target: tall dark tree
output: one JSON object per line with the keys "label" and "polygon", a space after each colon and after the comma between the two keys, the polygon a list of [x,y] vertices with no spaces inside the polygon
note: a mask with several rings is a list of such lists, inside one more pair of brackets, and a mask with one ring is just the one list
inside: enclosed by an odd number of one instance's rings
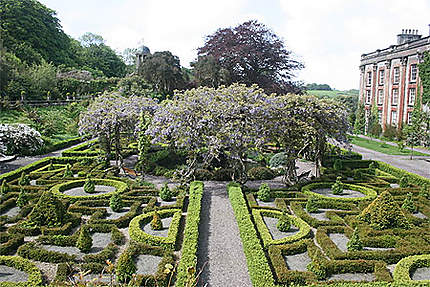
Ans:
{"label": "tall dark tree", "polygon": [[42,58],[57,65],[60,64],[75,65],[75,57],[70,48],[70,43],[71,39],[64,33],[55,12],[37,1],[33,0],[0,0],[1,37],[4,46],[8,51],[13,53],[22,60],[30,64],[34,63],[39,64]]}
{"label": "tall dark tree", "polygon": [[181,68],[179,58],[168,51],[164,51],[162,52],[156,52],[153,54],[147,55],[145,59],[139,68],[139,72],[148,83],[151,84],[156,91],[164,95],[173,94],[174,89],[184,89],[186,82],[184,78],[184,74]]}
{"label": "tall dark tree", "polygon": [[[228,71],[227,84],[235,82],[243,83],[248,85],[257,84],[267,92],[273,92],[283,94],[289,92],[297,92],[299,89],[298,84],[293,81],[294,76],[294,72],[304,67],[302,63],[293,59],[291,51],[287,50],[283,41],[263,24],[254,21],[248,21],[234,28],[230,28],[220,29],[211,35],[207,36],[206,41],[204,46],[198,49],[198,61],[194,65],[198,67],[200,65],[199,61],[207,61],[206,56],[211,56],[216,59],[219,65],[219,70],[224,69]],[[213,73],[212,83],[217,82],[217,73]],[[199,74],[195,76],[199,79]]]}

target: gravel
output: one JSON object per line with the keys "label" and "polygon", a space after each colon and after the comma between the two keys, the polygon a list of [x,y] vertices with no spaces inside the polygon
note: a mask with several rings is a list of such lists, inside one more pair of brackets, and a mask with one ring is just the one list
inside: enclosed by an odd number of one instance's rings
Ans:
{"label": "gravel", "polygon": [[172,220],[172,217],[169,217],[161,219],[163,224],[163,229],[161,230],[153,230],[151,227],[150,223],[147,224],[142,227],[143,231],[151,235],[165,237],[167,237],[170,224]]}
{"label": "gravel", "polygon": [[95,192],[93,193],[86,193],[83,188],[84,187],[78,187],[67,190],[63,192],[65,195],[74,196],[94,196],[111,192],[113,192],[117,189],[115,187],[100,185],[95,185]]}
{"label": "gravel", "polygon": [[329,237],[336,245],[342,252],[347,252],[347,244],[349,240],[347,236],[341,233],[333,233],[329,234]]}
{"label": "gravel", "polygon": [[316,212],[310,213],[308,214],[316,219],[323,221],[330,220],[327,216],[326,213],[328,211],[341,211],[343,210],[331,209],[320,209]]}
{"label": "gravel", "polygon": [[299,231],[299,229],[293,225],[291,225],[291,229],[287,232],[285,232],[279,231],[275,224],[277,224],[279,219],[278,218],[270,217],[263,217],[263,219],[265,223],[268,228],[271,235],[274,240],[280,239],[297,234]]}
{"label": "gravel", "polygon": [[307,269],[307,265],[312,262],[312,261],[307,252],[306,252],[298,254],[285,256],[284,257],[289,270],[300,271],[308,271]]}
{"label": "gravel", "polygon": [[270,207],[275,207],[276,209],[276,205],[274,199],[271,199],[267,202],[262,201],[257,198],[256,201],[259,206]]}
{"label": "gravel", "polygon": [[1,215],[5,215],[9,217],[14,217],[18,215],[20,211],[20,208],[18,207],[14,207],[10,208],[7,212],[2,212]]}
{"label": "gravel", "polygon": [[[111,241],[111,234],[109,233],[94,233],[93,235],[92,233],[93,244],[91,249],[89,253],[88,254],[93,254],[101,252]],[[64,246],[48,245],[42,245],[43,248],[49,251],[53,251],[62,253],[66,253],[70,255],[76,255],[79,259],[83,258],[86,254],[86,253],[81,252],[77,247],[72,246],[68,246],[62,247]]]}
{"label": "gravel", "polygon": [[365,197],[366,195],[360,192],[352,190],[347,190],[345,189],[341,195],[334,195],[331,189],[332,188],[323,188],[319,189],[315,189],[311,191],[325,196],[336,198],[356,198]]}
{"label": "gravel", "polygon": [[225,182],[205,182],[204,194],[202,200],[201,221],[199,227],[198,262],[198,272],[203,269],[198,286],[212,286],[217,287],[221,286],[244,287],[252,286],[250,279],[237,224],[227,193]]}
{"label": "gravel", "polygon": [[166,182],[168,183],[168,187],[171,189],[175,188],[175,187],[179,186],[179,183],[175,182],[168,178],[163,176],[159,176],[149,175],[145,174],[144,179],[147,182],[153,183],[154,184],[156,188],[160,189]]}
{"label": "gravel", "polygon": [[106,219],[110,219],[114,220],[119,218],[125,215],[126,214],[130,211],[130,207],[123,207],[119,212],[115,212],[109,207],[106,208],[107,214],[105,218]]}
{"label": "gravel", "polygon": [[427,216],[420,212],[416,213],[415,213],[412,215],[418,218],[425,219],[427,218]]}
{"label": "gravel", "polygon": [[420,267],[422,268],[417,268],[416,271],[411,274],[411,279],[414,280],[430,280],[430,267]]}
{"label": "gravel", "polygon": [[344,273],[340,274],[333,274],[329,279],[329,280],[333,280],[350,281],[363,281],[368,282],[373,281],[376,279],[374,274],[372,273]]}
{"label": "gravel", "polygon": [[159,204],[159,206],[165,206],[172,205],[176,204],[176,197],[173,197],[172,200],[168,201],[165,201],[163,200],[159,197],[157,197],[157,201]]}
{"label": "gravel", "polygon": [[28,275],[27,273],[5,265],[0,265],[0,282],[24,282],[28,280]]}
{"label": "gravel", "polygon": [[140,255],[136,258],[136,263],[137,269],[136,274],[149,275],[155,274],[158,270],[158,266],[162,260],[162,258],[163,257],[144,254]]}

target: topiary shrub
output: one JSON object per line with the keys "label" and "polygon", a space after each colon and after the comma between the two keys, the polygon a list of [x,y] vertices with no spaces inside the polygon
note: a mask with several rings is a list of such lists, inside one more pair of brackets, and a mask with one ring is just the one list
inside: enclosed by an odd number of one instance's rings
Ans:
{"label": "topiary shrub", "polygon": [[37,203],[29,215],[29,221],[39,227],[43,226],[52,227],[62,226],[66,221],[66,209],[62,202],[53,194],[49,191],[45,191],[39,199]]}
{"label": "topiary shrub", "polygon": [[122,197],[120,193],[115,193],[111,196],[110,201],[110,207],[114,212],[118,212],[122,210],[123,204]]}
{"label": "topiary shrub", "polygon": [[429,185],[425,184],[423,184],[420,189],[419,194],[419,196],[421,196],[425,198],[430,200],[430,189]]}
{"label": "topiary shrub", "polygon": [[85,182],[83,187],[84,191],[84,192],[89,193],[94,193],[95,191],[95,185],[94,181],[90,180],[92,179],[88,177],[87,178]]}
{"label": "topiary shrub", "polygon": [[336,159],[334,162],[333,166],[334,170],[339,171],[343,169],[343,164],[341,160],[340,159]]}
{"label": "topiary shrub", "polygon": [[412,197],[412,193],[408,193],[406,197],[403,202],[402,207],[402,209],[404,209],[411,213],[414,213],[416,210],[416,205],[415,205]]}
{"label": "topiary shrub", "polygon": [[291,226],[291,221],[287,215],[286,215],[284,211],[280,218],[277,224],[277,229],[282,232],[286,232],[290,230]]}
{"label": "topiary shrub", "polygon": [[137,269],[136,265],[134,261],[131,253],[127,251],[124,251],[120,256],[116,265],[116,274],[120,283],[126,283],[130,281],[135,273],[136,273]]}
{"label": "topiary shrub", "polygon": [[48,164],[48,169],[46,170],[51,171],[56,169],[56,168],[52,162],[52,161],[51,159],[49,166]]}
{"label": "topiary shrub", "polygon": [[30,179],[28,175],[23,172],[22,172],[20,177],[18,181],[18,184],[23,186],[25,185],[29,185],[30,183]]}
{"label": "topiary shrub", "polygon": [[402,176],[399,182],[400,189],[401,188],[407,188],[409,186],[408,181],[406,176]]}
{"label": "topiary shrub", "polygon": [[0,193],[1,195],[5,195],[9,192],[11,191],[10,185],[5,181],[7,180],[3,180],[2,184],[0,188]]}
{"label": "topiary shrub", "polygon": [[363,244],[360,238],[359,237],[359,233],[357,228],[355,228],[353,234],[351,238],[348,242],[347,245],[347,250],[350,251],[359,251],[363,250]]}
{"label": "topiary shrub", "polygon": [[318,204],[318,199],[314,196],[310,196],[307,200],[306,206],[306,210],[310,213],[312,213],[317,212],[319,207]]}
{"label": "topiary shrub", "polygon": [[154,211],[152,220],[150,224],[152,229],[155,230],[162,230],[163,228],[162,220],[161,219],[157,211]]}
{"label": "topiary shrub", "polygon": [[250,169],[247,173],[249,179],[252,180],[268,180],[272,179],[276,176],[274,172],[270,169],[269,168],[260,166],[261,167],[255,167]]}
{"label": "topiary shrub", "polygon": [[72,177],[73,177],[73,171],[72,173],[70,164],[67,164],[65,168],[64,175],[63,173],[63,178]]}
{"label": "topiary shrub", "polygon": [[173,193],[169,188],[167,184],[166,182],[160,190],[159,193],[160,198],[164,201],[168,201],[172,200],[173,197]]}
{"label": "topiary shrub", "polygon": [[341,177],[337,177],[336,181],[331,187],[331,189],[334,195],[341,195],[343,193],[343,189],[344,187],[342,182],[341,181]]}
{"label": "topiary shrub", "polygon": [[17,206],[21,208],[22,208],[28,204],[29,200],[27,194],[27,192],[22,188],[21,187],[20,192],[18,198],[16,202]]}
{"label": "topiary shrub", "polygon": [[267,183],[264,183],[260,185],[257,195],[258,199],[259,199],[264,202],[266,202],[270,201],[271,196],[270,192],[270,188]]}
{"label": "topiary shrub", "polygon": [[359,216],[358,219],[365,222],[369,223],[371,227],[375,229],[380,230],[396,228],[402,228],[406,229],[410,228],[410,224],[399,206],[397,205],[392,196],[389,192],[385,191],[378,196],[374,201],[365,208]]}
{"label": "topiary shrub", "polygon": [[194,173],[194,176],[196,180],[203,180],[201,181],[211,180],[213,177],[214,176],[212,172],[206,169],[196,169]]}
{"label": "topiary shrub", "polygon": [[91,250],[92,244],[92,238],[90,233],[87,227],[86,226],[82,226],[78,238],[76,242],[76,247],[82,252],[87,253]]}
{"label": "topiary shrub", "polygon": [[369,164],[369,169],[373,169],[377,168],[376,164],[374,161]]}
{"label": "topiary shrub", "polygon": [[278,153],[273,156],[272,157],[269,161],[269,166],[272,168],[276,168],[286,166],[288,163],[288,158],[285,152],[280,152],[282,153]]}

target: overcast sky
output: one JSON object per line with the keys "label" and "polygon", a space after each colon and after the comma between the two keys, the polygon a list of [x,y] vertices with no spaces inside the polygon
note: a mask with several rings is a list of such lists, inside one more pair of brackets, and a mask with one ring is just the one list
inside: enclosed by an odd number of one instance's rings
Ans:
{"label": "overcast sky", "polygon": [[416,29],[424,36],[428,36],[430,20],[428,16],[430,12],[430,0],[406,1],[402,0],[239,0],[62,0],[38,0],[50,8],[56,10],[65,32],[73,37],[78,38],[87,31],[101,35],[113,49],[120,51],[124,49],[137,47],[139,43],[143,43],[150,48],[151,52],[168,50],[179,57],[183,66],[189,67],[189,63],[196,58],[196,49],[204,44],[205,36],[214,33],[218,28],[233,27],[247,20],[256,19],[265,24],[283,39],[288,49],[292,50],[298,59],[305,63],[306,68],[297,74],[297,78],[307,83],[326,83],[337,89],[357,89],[359,82],[359,63],[361,54],[388,47],[396,42],[396,36],[403,28]]}

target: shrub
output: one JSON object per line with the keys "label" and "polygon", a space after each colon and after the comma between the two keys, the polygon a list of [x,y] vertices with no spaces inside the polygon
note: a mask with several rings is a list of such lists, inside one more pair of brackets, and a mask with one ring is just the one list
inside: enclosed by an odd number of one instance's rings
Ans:
{"label": "shrub", "polygon": [[11,191],[10,185],[5,181],[7,180],[3,180],[2,184],[0,188],[0,193],[1,195],[5,195],[9,192]]}
{"label": "shrub", "polygon": [[377,168],[376,163],[372,161],[369,165],[369,169],[373,169]]}
{"label": "shrub", "polygon": [[37,203],[29,215],[29,221],[39,227],[43,226],[50,227],[62,226],[66,220],[66,208],[63,204],[55,195],[48,191],[45,191],[39,199]]}
{"label": "shrub", "polygon": [[84,192],[89,193],[94,193],[95,191],[95,183],[91,180],[92,179],[88,177],[85,182],[84,187],[83,185]]}
{"label": "shrub", "polygon": [[173,193],[169,188],[167,184],[166,182],[160,190],[159,194],[160,198],[164,201],[168,201],[172,200],[173,194]]}
{"label": "shrub", "polygon": [[20,192],[18,198],[16,202],[17,206],[21,208],[22,208],[27,205],[29,201],[27,193],[22,187],[20,190]]}
{"label": "shrub", "polygon": [[249,179],[254,180],[269,180],[274,178],[275,177],[275,173],[273,171],[266,167],[260,167],[262,166],[258,167],[255,167],[250,169],[247,173]]}
{"label": "shrub", "polygon": [[384,137],[390,140],[392,140],[396,137],[397,131],[397,130],[396,126],[390,125],[386,125],[383,134]]}
{"label": "shrub", "polygon": [[162,230],[163,228],[162,220],[161,219],[157,211],[154,211],[151,223],[150,224],[152,229],[155,230]]}
{"label": "shrub", "polygon": [[268,202],[270,200],[271,196],[270,192],[270,188],[267,183],[264,183],[260,185],[257,195],[259,197],[257,198],[265,202]]}
{"label": "shrub", "polygon": [[221,168],[219,169],[215,169],[213,173],[214,175],[214,180],[221,181],[228,181],[232,179],[232,176],[234,173],[233,169],[225,168]]}
{"label": "shrub", "polygon": [[344,187],[342,182],[341,181],[341,177],[337,177],[336,181],[331,187],[331,189],[334,195],[341,195],[343,193],[343,189]]}
{"label": "shrub", "polygon": [[25,185],[29,185],[30,183],[30,179],[28,175],[24,172],[23,173],[22,171],[21,176],[18,181],[18,184],[23,186]]}
{"label": "shrub", "polygon": [[419,194],[421,196],[425,198],[430,200],[430,188],[428,184],[423,184],[420,189]]}
{"label": "shrub", "polygon": [[124,251],[120,256],[116,265],[116,274],[120,283],[126,283],[130,281],[137,270],[137,268],[132,256],[130,252],[126,251]]}
{"label": "shrub", "polygon": [[359,233],[357,228],[355,228],[353,233],[351,239],[348,241],[347,246],[348,251],[361,251],[363,248],[363,244],[360,238],[359,237]]}
{"label": "shrub", "polygon": [[401,188],[407,188],[409,186],[407,177],[406,176],[402,176],[399,182],[400,189]]}
{"label": "shrub", "polygon": [[92,238],[90,233],[87,227],[86,226],[82,226],[82,227],[77,240],[76,243],[76,247],[82,252],[87,253],[91,250],[92,244]]}
{"label": "shrub", "polygon": [[281,152],[274,155],[269,161],[269,166],[272,168],[276,168],[280,167],[285,166],[288,164],[288,158],[285,152]]}
{"label": "shrub", "polygon": [[290,230],[291,226],[291,222],[287,215],[286,215],[284,211],[280,218],[277,224],[277,229],[282,232],[286,232]]}
{"label": "shrub", "polygon": [[310,196],[307,200],[306,206],[306,210],[310,213],[317,212],[318,210],[318,199],[314,196]]}
{"label": "shrub", "polygon": [[122,209],[123,205],[122,197],[120,193],[114,193],[110,199],[110,207],[114,212],[118,212]]}
{"label": "shrub", "polygon": [[63,178],[72,177],[73,177],[73,171],[72,173],[70,164],[67,164],[65,168],[64,175],[63,173]]}
{"label": "shrub", "polygon": [[14,154],[25,155],[29,155],[34,153],[38,151],[43,145],[43,141],[39,132],[32,128],[24,124],[0,124],[0,153],[10,155]]}
{"label": "shrub", "polygon": [[410,227],[409,223],[407,219],[404,214],[394,200],[392,196],[389,192],[385,191],[379,195],[376,199],[363,210],[359,217],[359,219],[368,223],[375,229],[381,230],[395,228],[404,228],[406,229]]}
{"label": "shrub", "polygon": [[334,170],[339,171],[343,169],[343,165],[341,160],[340,159],[336,159],[334,162],[333,166]]}
{"label": "shrub", "polygon": [[408,193],[407,196],[403,202],[402,207],[404,209],[411,213],[414,213],[416,210],[416,205],[415,205],[412,197],[412,193]]}
{"label": "shrub", "polygon": [[194,176],[196,180],[211,180],[213,177],[213,173],[206,169],[196,169],[194,173]]}

